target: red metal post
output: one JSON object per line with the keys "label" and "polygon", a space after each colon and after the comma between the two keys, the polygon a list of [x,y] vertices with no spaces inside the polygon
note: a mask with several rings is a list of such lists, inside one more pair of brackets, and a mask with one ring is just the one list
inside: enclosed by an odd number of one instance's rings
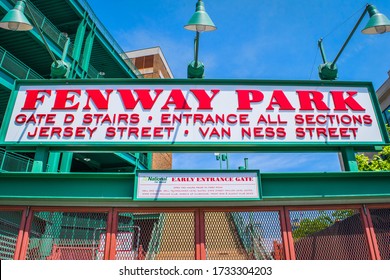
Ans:
{"label": "red metal post", "polygon": [[360,208],[359,211],[362,218],[365,235],[367,243],[369,248],[369,252],[371,257],[371,259],[375,260],[376,258],[376,254],[374,248],[373,242],[371,237],[371,233],[369,227],[369,225],[366,214],[364,212],[366,211],[362,208]]}
{"label": "red metal post", "polygon": [[[110,209],[112,210],[108,212],[107,222],[106,239],[104,251],[104,260],[111,260],[115,259],[116,251],[116,239],[117,219],[118,215],[116,211],[113,210],[115,209]],[[115,226],[115,222],[116,220],[116,224]]]}
{"label": "red metal post", "polygon": [[200,211],[198,210],[196,210],[194,214],[195,230],[195,260],[201,260],[200,239]]}
{"label": "red metal post", "polygon": [[287,227],[287,223],[285,215],[284,209],[283,207],[280,211],[279,209],[280,221],[281,228],[282,234],[282,238],[284,254],[286,259],[287,260],[291,259],[289,246],[288,234]]}
{"label": "red metal post", "polygon": [[[295,248],[294,247],[294,242],[292,234],[291,222],[288,208],[284,207],[284,211],[282,211],[284,214],[285,223],[286,227],[285,230],[287,242],[286,241],[287,246],[286,244],[288,250],[286,250],[286,258],[292,260],[296,260]],[[282,214],[281,217],[283,216]],[[289,258],[288,256],[289,254]]]}
{"label": "red metal post", "polygon": [[31,208],[29,211],[26,211],[26,215],[27,215],[25,224],[22,236],[24,236],[22,238],[19,256],[18,260],[24,260],[26,259],[29,242],[29,235],[33,218],[34,216],[34,212]]}
{"label": "red metal post", "polygon": [[[362,209],[365,210],[366,215],[362,215],[367,219],[368,233],[370,238],[371,236],[371,240],[375,256],[377,260],[381,260],[381,257],[378,245],[378,243],[375,232],[371,216],[369,209],[365,208],[367,209]],[[365,229],[366,227],[366,223],[364,223]]]}
{"label": "red metal post", "polygon": [[206,257],[205,239],[205,219],[204,215],[205,215],[204,211],[200,210],[196,211],[199,213],[199,244],[200,256],[200,260],[206,260],[207,256]]}

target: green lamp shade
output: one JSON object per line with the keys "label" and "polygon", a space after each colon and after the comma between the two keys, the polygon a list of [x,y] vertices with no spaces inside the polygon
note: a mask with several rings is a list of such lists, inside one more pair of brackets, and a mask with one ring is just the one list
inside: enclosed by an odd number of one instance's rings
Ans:
{"label": "green lamp shade", "polygon": [[191,18],[188,23],[183,27],[186,29],[192,31],[202,32],[207,31],[212,31],[216,30],[216,26],[215,25],[209,16],[206,12],[204,7],[204,3],[200,0],[199,0],[196,5],[196,11]]}
{"label": "green lamp shade", "polygon": [[25,5],[27,5],[22,1],[18,1],[13,9],[8,12],[1,21],[0,23],[0,27],[8,30],[17,31],[27,31],[32,29],[33,27],[27,18],[24,14]]}
{"label": "green lamp shade", "polygon": [[362,31],[362,33],[367,34],[381,34],[386,32],[390,32],[390,20],[384,15],[378,12],[378,10],[374,7],[376,6],[368,5],[367,9],[369,13],[370,17],[370,20]]}

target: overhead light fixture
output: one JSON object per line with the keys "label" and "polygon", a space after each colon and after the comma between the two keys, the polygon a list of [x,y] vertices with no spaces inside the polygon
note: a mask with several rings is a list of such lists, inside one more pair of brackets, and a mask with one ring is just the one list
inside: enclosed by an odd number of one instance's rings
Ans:
{"label": "overhead light fixture", "polygon": [[199,41],[200,33],[203,32],[213,31],[216,30],[216,27],[211,19],[207,13],[205,9],[203,1],[198,0],[196,7],[196,11],[190,19],[188,23],[184,27],[185,29],[197,32],[194,41],[194,60],[188,65],[187,72],[187,78],[204,78],[204,67],[203,63],[198,60],[199,46]]}
{"label": "overhead light fixture", "polygon": [[[30,10],[28,5],[25,0],[21,0],[16,3],[15,7],[8,12],[3,18],[0,23],[1,28],[13,31],[27,31],[32,30],[35,25],[41,38],[44,43],[46,49],[51,57],[53,61],[51,68],[51,77],[54,79],[63,78],[67,78],[69,72],[70,66],[65,60],[66,55],[69,45],[70,41],[68,37],[64,48],[62,57],[60,60],[55,57],[53,53],[50,49],[47,42],[34,17]],[[26,7],[30,14],[33,21],[34,25],[30,23],[24,13]]]}
{"label": "overhead light fixture", "polygon": [[367,12],[370,16],[370,20],[362,31],[363,34],[382,34],[390,31],[390,22],[388,18],[377,10],[375,6],[371,5],[367,5],[359,19],[338,53],[335,58],[332,62],[328,62],[326,58],[322,39],[318,40],[318,45],[320,50],[323,62],[319,67],[319,76],[321,80],[333,80],[337,79],[338,75],[338,71],[336,63],[341,54],[349,42],[354,33],[364,17]]}

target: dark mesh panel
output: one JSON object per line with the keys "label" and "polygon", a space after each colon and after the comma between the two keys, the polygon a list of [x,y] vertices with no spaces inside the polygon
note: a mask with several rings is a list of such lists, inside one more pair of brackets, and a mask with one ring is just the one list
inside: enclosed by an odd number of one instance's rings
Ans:
{"label": "dark mesh panel", "polygon": [[390,260],[390,209],[370,209],[370,213],[372,220],[380,253],[381,259],[386,260]]}
{"label": "dark mesh panel", "polygon": [[290,211],[290,218],[295,251],[297,259],[302,260],[333,260],[331,259],[349,260],[370,259],[369,250],[362,223],[361,217],[358,210],[353,209],[337,210],[328,209],[330,210]]}

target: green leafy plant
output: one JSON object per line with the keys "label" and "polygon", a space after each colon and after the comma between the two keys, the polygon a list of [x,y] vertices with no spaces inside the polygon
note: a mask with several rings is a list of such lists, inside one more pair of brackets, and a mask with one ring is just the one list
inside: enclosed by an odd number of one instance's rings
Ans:
{"label": "green leafy plant", "polygon": [[295,240],[308,236],[325,229],[331,226],[335,223],[343,220],[353,215],[355,210],[348,209],[346,210],[324,211],[318,211],[319,216],[313,219],[308,218],[304,218],[300,220],[299,224],[293,231],[292,235]]}
{"label": "green leafy plant", "polygon": [[[382,151],[375,155],[370,159],[369,157],[364,154],[358,154],[357,153],[356,158],[358,165],[359,171],[390,171],[390,146],[385,146]],[[390,136],[390,127],[387,124],[386,129]]]}

